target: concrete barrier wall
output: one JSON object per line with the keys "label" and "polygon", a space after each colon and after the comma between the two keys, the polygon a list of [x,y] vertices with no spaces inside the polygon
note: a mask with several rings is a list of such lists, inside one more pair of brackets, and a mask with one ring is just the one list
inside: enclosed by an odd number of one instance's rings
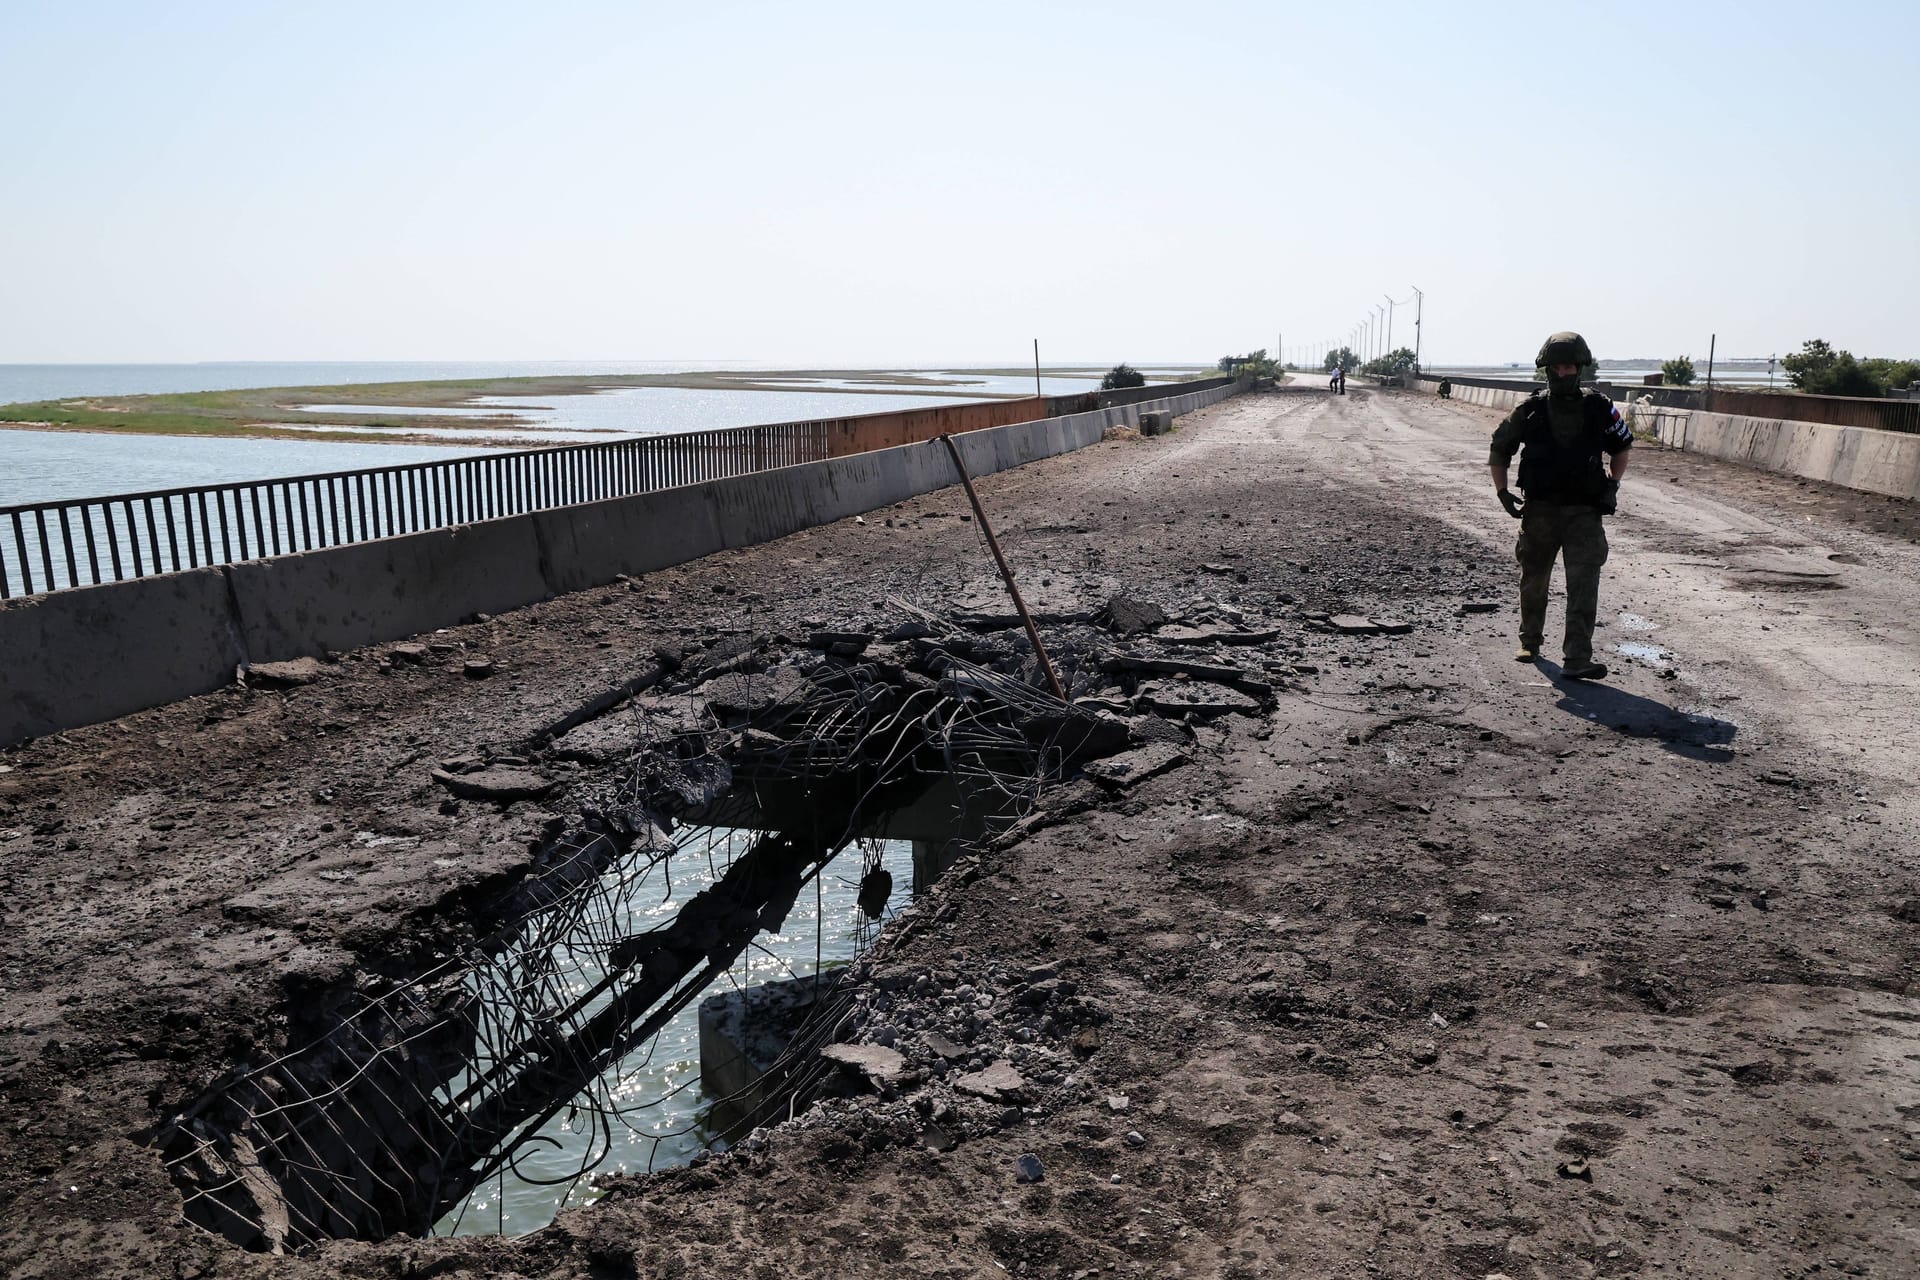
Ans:
{"label": "concrete barrier wall", "polygon": [[1663,408],[1655,420],[1661,443],[1714,457],[1876,493],[1920,500],[1920,435],[1864,428]]}
{"label": "concrete barrier wall", "polygon": [[[365,543],[42,595],[0,604],[0,746],[218,689],[242,664],[324,654],[403,637],[608,582],[623,573],[644,573],[858,514],[958,483],[947,448],[935,440],[636,495]],[[1142,411],[1190,412],[1239,392],[1230,384],[1179,396],[961,433],[953,437],[970,474],[984,475],[1095,444],[1110,427],[1136,426]]]}
{"label": "concrete barrier wall", "polygon": [[109,719],[136,709],[215,688],[230,681],[247,654],[233,615],[228,580],[220,568],[200,568],[161,576],[73,589],[0,605],[0,746],[65,728]]}
{"label": "concrete barrier wall", "polygon": [[[1461,402],[1499,409],[1503,411],[1510,410],[1524,401],[1532,392],[1513,389],[1471,385],[1454,382],[1451,389],[1451,399]],[[1422,375],[1416,380],[1419,389],[1431,392],[1436,390],[1439,379]]]}
{"label": "concrete barrier wall", "polygon": [[[1662,444],[1714,457],[1875,493],[1920,499],[1920,435],[1872,428],[1705,412],[1693,409],[1662,407],[1646,415]],[[1528,394],[1515,390],[1454,384],[1452,398],[1505,411],[1519,404]],[[1431,392],[1437,385],[1437,379],[1421,377],[1420,387]],[[1622,412],[1632,411],[1631,399],[1618,400]]]}

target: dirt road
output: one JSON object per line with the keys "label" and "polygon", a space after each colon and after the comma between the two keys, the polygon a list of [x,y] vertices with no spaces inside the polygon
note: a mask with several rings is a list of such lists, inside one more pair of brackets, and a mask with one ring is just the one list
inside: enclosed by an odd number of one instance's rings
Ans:
{"label": "dirt road", "polygon": [[[358,652],[289,694],[233,689],[0,756],[0,1261],[8,1275],[1509,1276],[1920,1274],[1919,876],[1915,873],[1920,522],[1912,505],[1637,448],[1602,589],[1604,684],[1571,685],[1513,660],[1512,531],[1483,470],[1491,413],[1414,394],[1247,395],[1185,419],[1172,437],[1122,440],[988,479],[980,487],[1036,609],[1093,609],[1116,590],[1276,633],[1234,654],[1277,677],[1274,711],[1193,721],[1180,767],[1129,787],[1062,786],[1023,837],[948,879],[873,956],[866,1028],[931,1065],[930,1028],[1022,1073],[1017,1088],[960,1090],[939,1070],[894,1097],[838,1102],[736,1154],[612,1189],[605,1201],[522,1240],[340,1242],[298,1259],[250,1256],[179,1221],[177,1194],[144,1140],[164,1115],[231,1063],[299,1035],[307,996],[460,944],[477,891],[513,873],[548,814],[529,804],[444,811],[426,772],[437,759],[512,740],[636,668],[657,644],[699,645],[732,633],[887,627],[889,593],[935,608],[999,607],[990,566],[956,489],[789,539],[449,631],[419,666]],[[1342,634],[1323,619],[1349,613],[1411,624],[1398,634]],[[460,674],[475,650],[495,659],[490,681]],[[1024,1154],[1038,1156],[1045,1180],[1015,1181]]]}

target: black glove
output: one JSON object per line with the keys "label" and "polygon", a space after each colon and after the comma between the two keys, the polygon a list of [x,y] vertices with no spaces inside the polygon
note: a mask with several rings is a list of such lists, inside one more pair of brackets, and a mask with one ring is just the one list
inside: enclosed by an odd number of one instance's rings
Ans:
{"label": "black glove", "polygon": [[1516,519],[1522,518],[1525,500],[1504,487],[1497,491],[1497,496],[1502,505],[1510,516]]}
{"label": "black glove", "polygon": [[1609,478],[1605,482],[1601,492],[1595,504],[1596,508],[1601,515],[1608,516],[1615,514],[1617,509],[1619,486],[1619,481]]}

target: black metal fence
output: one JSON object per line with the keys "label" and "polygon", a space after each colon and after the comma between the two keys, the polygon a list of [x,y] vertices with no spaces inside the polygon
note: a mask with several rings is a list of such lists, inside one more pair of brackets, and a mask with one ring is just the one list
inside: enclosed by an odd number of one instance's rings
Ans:
{"label": "black metal fence", "polygon": [[485,454],[425,463],[0,507],[0,599],[348,544],[711,480],[924,440],[944,432],[969,430],[1186,394],[1232,382],[1228,377],[1193,382],[1015,401],[989,400],[923,409],[632,438],[608,442]]}
{"label": "black metal fence", "polygon": [[825,421],[736,428],[538,450],[497,453],[407,465],[23,505],[0,510],[0,599],[365,541],[659,489],[825,458],[839,451],[830,422]]}

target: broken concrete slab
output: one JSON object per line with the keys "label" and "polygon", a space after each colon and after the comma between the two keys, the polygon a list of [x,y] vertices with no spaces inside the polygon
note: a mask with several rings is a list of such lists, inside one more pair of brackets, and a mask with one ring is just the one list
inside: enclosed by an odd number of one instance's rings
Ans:
{"label": "broken concrete slab", "polygon": [[1271,692],[1271,685],[1240,668],[1179,659],[1147,657],[1129,654],[1111,654],[1101,660],[1102,669],[1109,671],[1134,671],[1183,676],[1196,680],[1227,684],[1257,694]]}
{"label": "broken concrete slab", "polygon": [[1329,629],[1339,634],[1358,635],[1379,634],[1382,628],[1370,618],[1362,615],[1340,614],[1331,616],[1325,624]]}
{"label": "broken concrete slab", "polygon": [[823,1059],[851,1068],[864,1074],[877,1085],[888,1085],[896,1082],[906,1069],[906,1059],[899,1051],[884,1046],[867,1044],[830,1044],[818,1051]]}
{"label": "broken concrete slab", "polygon": [[1082,771],[1099,782],[1116,790],[1125,790],[1189,762],[1188,753],[1168,742],[1155,742],[1139,748],[1087,764]]}
{"label": "broken concrete slab", "polygon": [[980,1071],[960,1075],[954,1081],[954,1087],[957,1091],[993,1101],[1015,1102],[1026,1088],[1026,1081],[1010,1063],[1000,1059]]}
{"label": "broken concrete slab", "polygon": [[592,764],[600,764],[627,759],[641,744],[643,737],[632,716],[616,714],[582,724],[553,741],[550,748],[556,757]]}
{"label": "broken concrete slab", "polygon": [[1161,629],[1157,634],[1158,639],[1177,644],[1253,645],[1266,643],[1278,637],[1279,628],[1253,630],[1211,627],[1176,626]]}
{"label": "broken concrete slab", "polygon": [[1029,741],[1059,752],[1067,763],[1111,755],[1126,746],[1131,735],[1128,723],[1109,712],[1090,713],[1074,707],[1020,718],[1017,723],[1020,732]]}
{"label": "broken concrete slab", "polygon": [[1120,595],[1110,597],[1096,616],[1096,620],[1120,635],[1129,636],[1153,630],[1164,625],[1169,617],[1162,608],[1153,602]]}
{"label": "broken concrete slab", "polygon": [[821,650],[832,656],[843,657],[859,657],[876,638],[871,634],[848,632],[818,631],[810,635],[808,641],[809,647]]}
{"label": "broken concrete slab", "polygon": [[938,1032],[929,1032],[925,1037],[926,1046],[932,1052],[949,1061],[955,1061],[967,1057],[970,1050]]}
{"label": "broken concrete slab", "polygon": [[1219,684],[1208,682],[1170,680],[1149,682],[1141,685],[1135,704],[1169,716],[1195,715],[1206,716],[1234,713],[1253,715],[1261,709],[1261,702],[1256,697]]}
{"label": "broken concrete slab", "polygon": [[456,774],[437,768],[431,772],[432,779],[456,797],[503,803],[542,798],[551,793],[558,784],[553,780],[527,769],[492,767],[468,773]]}
{"label": "broken concrete slab", "polygon": [[321,678],[326,668],[317,660],[309,656],[286,661],[254,663],[244,669],[244,681],[251,686],[270,689],[283,689],[308,685]]}
{"label": "broken concrete slab", "polygon": [[804,699],[809,683],[796,666],[783,665],[761,673],[732,672],[718,676],[700,685],[697,691],[716,715],[726,718],[738,716],[756,717],[778,707],[798,706]]}

